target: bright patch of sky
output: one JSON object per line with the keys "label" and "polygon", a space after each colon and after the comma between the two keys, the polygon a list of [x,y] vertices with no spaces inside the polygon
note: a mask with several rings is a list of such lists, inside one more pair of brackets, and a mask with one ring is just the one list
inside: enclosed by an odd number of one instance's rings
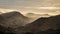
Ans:
{"label": "bright patch of sky", "polygon": [[[60,0],[0,0],[0,7],[1,9],[0,10],[4,9],[10,9],[14,10],[14,9],[18,10],[22,13],[26,13],[30,12],[37,13],[47,13],[52,14],[50,13],[55,14],[59,14],[60,12],[59,13],[60,9],[59,11],[60,7]],[[42,10],[43,8],[44,10]],[[47,10],[45,10],[46,8]],[[57,7],[58,7],[58,8],[57,9]],[[48,9],[49,9],[50,10],[48,10]],[[53,10],[52,11],[52,9],[53,9]],[[4,11],[5,11],[6,10],[4,10]],[[58,11],[58,12],[57,13],[57,11]]]}

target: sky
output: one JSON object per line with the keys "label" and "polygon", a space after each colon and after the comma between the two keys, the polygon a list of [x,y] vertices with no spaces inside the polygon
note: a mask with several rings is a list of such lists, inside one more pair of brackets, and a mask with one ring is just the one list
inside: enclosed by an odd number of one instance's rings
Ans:
{"label": "sky", "polygon": [[26,7],[35,6],[39,6],[40,3],[44,1],[42,0],[0,0],[0,7],[3,8],[19,8],[24,7],[22,8]]}
{"label": "sky", "polygon": [[[56,14],[55,7],[60,7],[60,0],[0,0],[0,7],[1,9],[0,10],[2,9],[12,9],[12,10],[18,10],[23,13],[33,12],[33,13],[55,13]],[[51,9],[54,9],[54,11],[52,11]],[[49,11],[48,10],[45,10],[45,9],[49,9]],[[44,9],[44,10],[41,10],[41,9]],[[42,6],[43,8],[41,8]],[[48,7],[48,8],[45,8]],[[53,8],[50,8],[53,7]],[[60,11],[60,10],[57,10]],[[60,9],[60,8],[59,9]],[[59,12],[58,13],[59,13]]]}

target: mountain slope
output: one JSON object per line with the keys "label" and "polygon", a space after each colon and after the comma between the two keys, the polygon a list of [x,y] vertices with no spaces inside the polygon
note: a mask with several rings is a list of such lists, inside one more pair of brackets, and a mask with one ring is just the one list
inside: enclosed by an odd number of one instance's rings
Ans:
{"label": "mountain slope", "polygon": [[1,18],[0,19],[3,19],[1,20],[0,20],[0,24],[6,27],[15,27],[25,25],[25,22],[26,24],[28,19],[29,21],[29,19],[21,14],[22,13],[16,12],[8,12],[10,13],[5,13],[0,15]]}
{"label": "mountain slope", "polygon": [[[59,32],[60,32],[60,15],[56,15],[58,16],[52,16],[47,18],[43,18],[43,17],[38,19],[38,20],[35,21],[31,23],[26,25],[23,29],[20,30],[20,32],[26,34],[26,33],[30,33],[37,34],[37,33],[44,34],[46,33],[47,34],[47,33],[50,34],[55,34]],[[50,30],[51,30],[51,31],[50,32]],[[50,33],[48,33],[48,32],[49,32]],[[54,32],[55,32],[56,33],[54,33]],[[44,32],[45,32],[45,33],[44,33]]]}

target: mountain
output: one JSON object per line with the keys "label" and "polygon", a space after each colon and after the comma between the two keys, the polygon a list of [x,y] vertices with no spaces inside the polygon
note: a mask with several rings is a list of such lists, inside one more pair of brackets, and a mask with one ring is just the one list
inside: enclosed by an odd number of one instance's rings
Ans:
{"label": "mountain", "polygon": [[36,20],[41,17],[50,17],[50,15],[48,14],[40,14],[32,13],[28,13],[24,15],[32,20],[29,20],[32,22]]}
{"label": "mountain", "polygon": [[25,27],[20,30],[20,34],[23,33],[24,34],[28,33],[35,34],[58,34],[60,31],[60,15],[55,15],[57,16],[53,16],[46,18],[47,17],[43,18],[45,17],[40,18],[35,21],[31,23],[26,25],[27,26],[23,26]]}
{"label": "mountain", "polygon": [[0,33],[4,33],[5,34],[5,33],[10,34],[58,34],[60,31],[60,15],[53,16],[49,17],[42,17],[38,19],[31,23],[27,24],[24,26],[23,25],[28,22],[29,22],[28,18],[24,16],[18,12],[8,12],[10,13],[5,13],[0,15]]}
{"label": "mountain", "polygon": [[[9,27],[13,27],[16,26],[14,27],[19,26],[25,25],[25,22],[26,24],[29,20],[29,18],[24,16],[20,13],[15,11],[16,12],[11,12],[2,14],[0,15],[1,19],[0,17],[1,21],[0,19],[0,24],[6,26],[7,27],[11,26]],[[28,20],[28,21],[27,22],[27,20]]]}
{"label": "mountain", "polygon": [[0,24],[1,28],[0,26],[0,32],[6,32],[7,30],[7,34],[9,32],[13,32],[13,34],[16,30],[17,33],[16,29],[19,27],[22,27],[23,26],[29,22],[29,18],[24,16],[20,13],[16,11],[12,11],[14,12],[11,12],[0,14]]}
{"label": "mountain", "polygon": [[40,14],[32,13],[28,13],[24,16],[26,16],[30,18],[36,18],[36,19],[40,17],[47,17],[51,15],[47,14]]}

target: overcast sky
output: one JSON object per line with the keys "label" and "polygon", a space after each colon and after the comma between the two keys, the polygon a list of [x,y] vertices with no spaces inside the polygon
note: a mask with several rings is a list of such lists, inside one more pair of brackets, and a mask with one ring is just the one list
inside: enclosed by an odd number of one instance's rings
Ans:
{"label": "overcast sky", "polygon": [[11,9],[19,9],[25,12],[41,12],[39,8],[35,8],[38,7],[60,7],[60,0],[0,0],[0,8],[4,8]]}
{"label": "overcast sky", "polygon": [[[57,5],[58,7],[58,4],[57,3],[60,3],[60,0],[0,0],[0,8],[15,8],[28,7],[33,7],[34,5],[34,7],[47,6],[57,6],[53,3],[56,3]],[[60,6],[60,5],[59,4],[59,6]]]}
{"label": "overcast sky", "polygon": [[40,6],[40,4],[44,1],[42,0],[0,0],[0,8],[18,8],[25,7],[36,6]]}

